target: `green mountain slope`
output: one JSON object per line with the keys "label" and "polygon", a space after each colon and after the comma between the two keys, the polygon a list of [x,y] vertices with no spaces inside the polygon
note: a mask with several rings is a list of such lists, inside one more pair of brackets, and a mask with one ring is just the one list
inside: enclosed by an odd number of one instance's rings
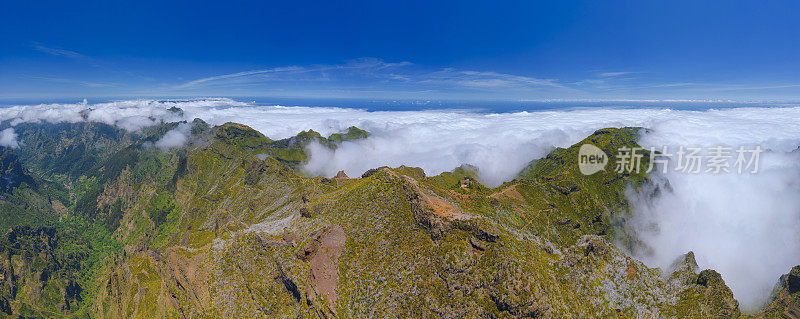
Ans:
{"label": "green mountain slope", "polygon": [[[5,251],[1,284],[8,288],[0,301],[0,311],[16,315],[56,317],[349,317],[737,317],[739,306],[717,272],[698,269],[691,252],[668,270],[650,269],[612,244],[626,238],[618,223],[628,214],[624,193],[627,187],[639,187],[649,181],[645,171],[621,174],[610,168],[586,177],[576,167],[579,145],[590,142],[608,153],[613,166],[618,146],[636,146],[637,128],[599,130],[571,148],[559,149],[530,165],[517,179],[492,190],[478,183],[475,169],[467,166],[435,176],[427,176],[419,167],[376,168],[357,178],[304,177],[299,171],[310,142],[334,148],[344,142],[369,136],[357,127],[325,138],[312,130],[276,142],[247,126],[231,123],[213,128],[198,120],[191,123],[191,135],[186,146],[166,151],[152,145],[178,123],[165,123],[134,133],[111,131],[101,125],[28,128],[21,153],[35,185],[65,185],[34,188],[20,182],[9,188],[21,201],[11,203],[37,219],[11,221],[14,226],[1,241]],[[58,149],[50,154],[67,154],[78,146],[84,149],[77,156],[33,156],[37,150]],[[101,148],[90,146],[96,137],[109,139]],[[60,202],[36,211],[31,203]],[[775,298],[776,309],[787,303]],[[42,137],[42,144],[29,142]]]}

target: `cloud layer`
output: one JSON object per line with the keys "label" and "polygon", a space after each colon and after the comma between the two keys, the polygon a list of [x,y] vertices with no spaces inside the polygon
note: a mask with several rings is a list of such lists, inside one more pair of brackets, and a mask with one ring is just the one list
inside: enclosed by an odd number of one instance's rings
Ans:
{"label": "cloud layer", "polygon": [[[654,123],[651,133],[644,136],[641,143],[647,145],[667,145],[672,151],[681,146],[751,148],[757,145],[767,149],[759,158],[759,172],[752,174],[684,174],[671,169],[663,176],[660,196],[651,199],[645,192],[629,194],[636,215],[630,224],[645,243],[654,249],[652,254],[639,256],[651,265],[667,268],[677,255],[694,250],[699,265],[704,268],[712,268],[720,272],[745,310],[755,311],[765,301],[779,276],[800,263],[800,172],[800,152],[795,151],[800,143],[800,131],[794,123],[799,111],[795,109],[768,109],[747,108],[722,111],[688,112]],[[668,180],[670,188],[664,187]]]}
{"label": "cloud layer", "polygon": [[186,123],[180,123],[176,128],[171,130],[164,134],[162,138],[155,142],[155,146],[165,151],[174,148],[182,147],[188,142],[190,134],[191,126]]}
{"label": "cloud layer", "polygon": [[4,147],[13,148],[19,148],[19,143],[17,139],[17,135],[13,128],[8,128],[0,131],[0,146]]}
{"label": "cloud layer", "polygon": [[220,86],[243,85],[271,85],[286,88],[298,85],[307,90],[317,84],[322,84],[327,88],[336,87],[342,90],[373,91],[373,93],[383,90],[414,92],[426,91],[457,92],[484,90],[488,92],[500,90],[507,92],[539,92],[539,90],[548,90],[571,91],[563,84],[556,80],[486,71],[463,70],[452,68],[429,69],[407,62],[387,62],[374,58],[362,58],[348,61],[342,64],[323,64],[300,66],[287,66],[264,69],[250,70],[201,78],[175,86],[173,89],[178,90],[201,88],[207,89]]}
{"label": "cloud layer", "polygon": [[[665,267],[679,255],[693,249],[701,267],[717,269],[746,308],[762,302],[779,275],[800,262],[800,184],[800,159],[795,151],[800,143],[799,108],[744,108],[697,111],[682,111],[652,108],[584,109],[493,114],[446,110],[395,112],[369,112],[359,109],[257,106],[226,99],[206,99],[178,101],[135,100],[87,105],[86,103],[21,106],[0,109],[0,119],[13,125],[23,122],[74,122],[88,120],[114,124],[132,131],[162,121],[192,120],[195,116],[215,125],[231,121],[249,125],[273,139],[289,138],[302,130],[313,129],[325,135],[345,130],[348,126],[357,126],[372,133],[368,139],[343,143],[337,150],[311,145],[309,162],[303,168],[308,174],[330,176],[343,169],[349,176],[358,176],[370,167],[407,165],[422,167],[427,174],[434,175],[467,163],[479,168],[481,181],[493,187],[514,177],[529,161],[544,156],[554,147],[566,147],[579,141],[597,129],[605,127],[640,126],[651,129],[640,142],[645,147],[712,146],[760,146],[769,151],[762,155],[762,171],[757,174],[689,175],[670,172],[663,176],[673,189],[654,199],[632,192],[635,217],[631,224],[655,253],[639,256],[651,266]],[[184,144],[186,135],[185,126],[170,132],[155,144],[164,150]],[[168,111],[172,107],[182,108],[183,112]]]}

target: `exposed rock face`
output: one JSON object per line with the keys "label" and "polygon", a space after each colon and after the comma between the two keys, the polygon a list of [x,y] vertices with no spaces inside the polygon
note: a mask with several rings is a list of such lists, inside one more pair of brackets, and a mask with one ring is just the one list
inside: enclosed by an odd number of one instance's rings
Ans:
{"label": "exposed rock face", "polygon": [[679,288],[677,308],[677,317],[695,316],[721,318],[735,318],[741,315],[738,302],[734,298],[732,293],[723,280],[720,274],[713,270],[703,270],[698,273],[698,268],[693,251],[688,253],[676,259],[670,268],[669,282]]}
{"label": "exposed rock face", "polygon": [[731,291],[725,284],[720,274],[713,270],[702,270],[697,277],[696,284],[700,287],[694,292],[699,295],[700,301],[702,306],[702,313],[712,317],[735,318],[741,315],[738,306],[738,302],[735,300]]}
{"label": "exposed rock face", "polygon": [[800,265],[792,268],[790,272],[782,276],[774,289],[770,302],[764,311],[763,316],[769,318],[800,318]]}
{"label": "exposed rock face", "polygon": [[345,173],[344,171],[340,171],[335,175],[334,179],[340,180],[349,179],[349,177]]}
{"label": "exposed rock face", "polygon": [[800,291],[800,266],[795,266],[790,273],[781,278],[782,281],[785,282],[784,286],[786,287],[786,291],[791,294],[796,293]]}
{"label": "exposed rock face", "polygon": [[671,271],[670,281],[677,285],[689,285],[696,284],[697,278],[697,273],[699,268],[696,262],[694,253],[690,251],[686,254],[676,259],[671,266],[670,273]]}

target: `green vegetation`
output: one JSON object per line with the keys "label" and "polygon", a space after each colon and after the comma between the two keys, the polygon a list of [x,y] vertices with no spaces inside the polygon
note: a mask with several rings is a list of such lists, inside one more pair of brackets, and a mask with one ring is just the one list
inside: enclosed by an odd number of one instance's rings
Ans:
{"label": "green vegetation", "polygon": [[328,137],[328,141],[335,143],[340,143],[345,141],[349,141],[361,139],[365,139],[369,137],[369,133],[365,131],[354,126],[350,126],[345,133],[336,133],[332,134]]}
{"label": "green vegetation", "polygon": [[122,218],[124,213],[122,209],[122,203],[121,199],[117,199],[112,205],[108,207],[106,214],[105,219],[103,223],[109,232],[113,232],[119,227],[120,221]]}
{"label": "green vegetation", "polygon": [[[529,165],[516,179],[493,189],[480,184],[476,168],[466,166],[435,176],[427,176],[420,167],[376,168],[360,178],[323,178],[302,176],[297,168],[307,159],[306,148],[312,142],[334,149],[344,142],[368,137],[369,133],[354,127],[326,138],[311,130],[277,142],[246,126],[231,122],[215,128],[195,119],[187,146],[165,152],[151,145],[178,123],[163,123],[134,134],[99,124],[33,125],[19,130],[26,143],[22,150],[0,154],[4,175],[14,177],[0,197],[1,225],[9,229],[0,240],[0,312],[10,315],[45,317],[449,317],[490,318],[535,317],[738,317],[738,305],[719,274],[710,270],[698,271],[693,254],[687,254],[673,270],[650,269],[612,244],[632,238],[620,225],[628,213],[624,190],[649,183],[645,172],[617,173],[611,168],[586,177],[577,170],[577,150],[581,143],[593,143],[615,159],[617,147],[635,145],[640,128],[601,129],[574,146],[557,150]],[[782,280],[767,314],[791,313],[796,307],[795,270]],[[54,156],[35,155],[47,150]]]}
{"label": "green vegetation", "polygon": [[166,218],[175,208],[172,198],[169,194],[156,194],[151,200],[147,209],[148,215],[154,223],[156,228],[160,226],[166,219]]}
{"label": "green vegetation", "polygon": [[336,149],[342,142],[367,138],[369,135],[367,132],[356,127],[350,127],[345,133],[333,133],[327,138],[322,137],[318,132],[311,130],[299,132],[296,136],[272,142],[269,142],[268,150],[264,154],[268,154],[292,168],[296,168],[301,164],[307,160],[306,147],[312,143],[317,143],[332,149]]}

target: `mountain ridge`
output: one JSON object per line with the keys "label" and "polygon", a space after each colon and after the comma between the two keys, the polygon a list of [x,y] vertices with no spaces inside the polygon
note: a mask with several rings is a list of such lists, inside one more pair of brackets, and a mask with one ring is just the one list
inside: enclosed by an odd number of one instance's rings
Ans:
{"label": "mountain ridge", "polygon": [[[428,177],[421,168],[406,167],[373,169],[358,178],[305,177],[300,171],[308,142],[332,146],[370,136],[356,127],[325,138],[310,130],[277,142],[246,126],[233,123],[212,127],[195,119],[186,146],[166,151],[149,146],[179,124],[165,123],[134,134],[116,131],[117,143],[97,145],[79,131],[108,130],[101,126],[46,128],[57,136],[76,136],[30,143],[31,139],[44,136],[41,129],[20,130],[30,167],[44,176],[66,184],[64,210],[49,209],[63,220],[48,228],[15,228],[9,232],[28,238],[48,237],[49,250],[20,245],[19,252],[74,251],[90,258],[64,274],[69,281],[49,283],[38,269],[39,280],[5,276],[4,283],[23,287],[43,287],[39,296],[61,296],[50,307],[36,294],[4,296],[0,311],[27,316],[129,317],[305,316],[334,317],[392,316],[411,317],[555,317],[562,316],[737,317],[741,312],[730,290],[716,271],[696,269],[693,253],[678,270],[650,269],[613,244],[628,236],[618,226],[627,213],[625,187],[638,187],[649,180],[643,171],[620,175],[610,169],[588,176],[578,173],[576,148],[583,143],[593,143],[615,159],[614,147],[633,146],[641,128],[601,129],[570,148],[558,149],[531,164],[518,178],[493,189],[482,186],[473,167],[465,167]],[[74,166],[43,165],[35,150],[58,149],[67,154],[82,144],[84,153],[63,158],[93,158],[93,165],[75,177]],[[34,260],[7,264],[22,269],[38,262]],[[67,264],[63,258],[48,258],[54,264]],[[775,301],[775,310],[790,303]],[[10,248],[14,242],[7,236],[4,241]],[[82,275],[70,280],[70,272]]]}

